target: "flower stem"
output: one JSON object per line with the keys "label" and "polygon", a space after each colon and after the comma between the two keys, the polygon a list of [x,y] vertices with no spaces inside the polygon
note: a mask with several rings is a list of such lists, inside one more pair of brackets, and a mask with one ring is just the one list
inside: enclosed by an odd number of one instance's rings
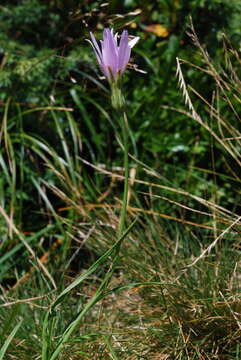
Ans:
{"label": "flower stem", "polygon": [[128,120],[125,111],[123,111],[123,116],[121,121],[122,135],[124,150],[124,189],[122,203],[120,218],[117,234],[117,236],[119,239],[122,235],[125,229],[125,224],[127,209],[128,201],[129,179],[129,169],[128,148],[129,150],[128,135],[129,132],[128,127]]}
{"label": "flower stem", "polygon": [[111,82],[111,101],[113,108],[119,111],[122,109],[123,109],[125,102],[122,92],[121,88],[121,84],[120,80],[116,79],[116,80]]}

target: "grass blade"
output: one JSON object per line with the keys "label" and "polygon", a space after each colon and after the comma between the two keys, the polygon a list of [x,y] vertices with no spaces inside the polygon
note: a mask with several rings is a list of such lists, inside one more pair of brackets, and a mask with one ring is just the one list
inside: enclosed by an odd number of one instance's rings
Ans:
{"label": "grass blade", "polygon": [[99,258],[85,273],[81,275],[68,286],[57,298],[52,304],[50,308],[46,314],[43,325],[42,338],[43,347],[42,348],[42,360],[52,360],[56,359],[62,348],[64,344],[69,338],[85,314],[100,300],[107,295],[105,290],[107,284],[111,277],[113,271],[107,273],[99,288],[86,305],[69,325],[66,329],[62,335],[60,340],[57,346],[52,354],[50,358],[48,357],[51,338],[52,333],[48,334],[49,323],[53,314],[54,310],[58,304],[60,304],[68,293],[94,272],[107,260],[109,256],[115,254],[113,262],[115,261],[116,255],[118,255],[119,249],[122,242],[128,234],[136,222],[137,219],[135,219],[116,243]]}
{"label": "grass blade", "polygon": [[0,350],[0,360],[3,360],[4,358],[5,352],[6,354],[7,349],[14,337],[17,332],[22,324],[23,320],[22,318],[20,321],[14,328],[4,343]]}

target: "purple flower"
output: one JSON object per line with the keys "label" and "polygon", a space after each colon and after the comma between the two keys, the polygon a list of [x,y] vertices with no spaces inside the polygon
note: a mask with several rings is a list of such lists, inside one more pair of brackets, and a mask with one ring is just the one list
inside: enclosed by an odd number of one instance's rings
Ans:
{"label": "purple flower", "polygon": [[94,50],[100,67],[102,71],[105,76],[109,81],[116,80],[124,71],[129,61],[131,52],[131,48],[136,44],[140,37],[135,37],[129,41],[128,38],[128,31],[126,30],[123,31],[118,45],[117,38],[118,34],[113,35],[113,29],[104,29],[103,36],[103,40],[100,40],[100,46],[97,42],[92,32],[90,32],[91,40],[92,41],[88,40],[91,44]]}

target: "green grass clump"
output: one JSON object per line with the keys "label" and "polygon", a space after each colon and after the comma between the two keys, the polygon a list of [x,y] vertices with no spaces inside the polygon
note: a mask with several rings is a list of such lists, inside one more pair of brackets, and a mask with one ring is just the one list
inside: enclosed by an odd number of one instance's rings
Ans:
{"label": "green grass clump", "polygon": [[[88,240],[86,246],[97,254],[102,254],[103,261],[78,274],[74,265],[65,271],[54,268],[53,260],[48,263],[48,268],[54,276],[57,288],[64,289],[63,294],[56,297],[56,291],[51,289],[51,285],[38,270],[32,273],[30,278],[12,290],[4,292],[1,310],[1,323],[6,324],[2,334],[9,334],[20,319],[24,320],[8,350],[9,358],[33,359],[39,357],[43,343],[41,333],[48,309],[49,313],[46,334],[52,334],[52,339],[47,337],[46,341],[50,341],[48,360],[65,332],[91,301],[99,300],[81,318],[71,337],[66,341],[59,358],[64,359],[92,358],[101,359],[156,359],[161,356],[171,359],[213,359],[217,358],[228,359],[238,359],[240,331],[240,269],[239,252],[234,248],[225,245],[207,255],[191,266],[195,259],[192,254],[188,255],[184,246],[186,228],[174,226],[176,239],[171,238],[165,230],[165,221],[162,225],[154,218],[147,215],[135,225],[123,243],[118,268],[113,275],[110,283],[97,300],[98,291],[113,260],[110,258],[115,234],[112,227],[116,220],[114,214],[102,215],[101,225],[97,223]],[[81,250],[76,257],[81,259]],[[196,243],[197,251],[201,248]],[[191,241],[196,242],[195,235]],[[52,254],[51,258],[59,256]],[[100,216],[96,211],[95,216]]]}

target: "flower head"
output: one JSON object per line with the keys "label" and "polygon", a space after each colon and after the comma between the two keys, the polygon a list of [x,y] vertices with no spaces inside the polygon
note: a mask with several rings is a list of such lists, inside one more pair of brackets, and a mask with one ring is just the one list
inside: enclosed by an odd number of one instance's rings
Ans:
{"label": "flower head", "polygon": [[128,36],[128,30],[123,30],[119,43],[117,39],[118,34],[114,34],[112,28],[111,30],[106,28],[103,33],[103,40],[100,40],[100,44],[98,44],[92,32],[90,32],[91,40],[90,42],[94,50],[100,67],[103,73],[108,80],[111,81],[118,79],[124,71],[129,61],[131,52],[131,48],[136,44],[140,37],[135,37],[129,41]]}

